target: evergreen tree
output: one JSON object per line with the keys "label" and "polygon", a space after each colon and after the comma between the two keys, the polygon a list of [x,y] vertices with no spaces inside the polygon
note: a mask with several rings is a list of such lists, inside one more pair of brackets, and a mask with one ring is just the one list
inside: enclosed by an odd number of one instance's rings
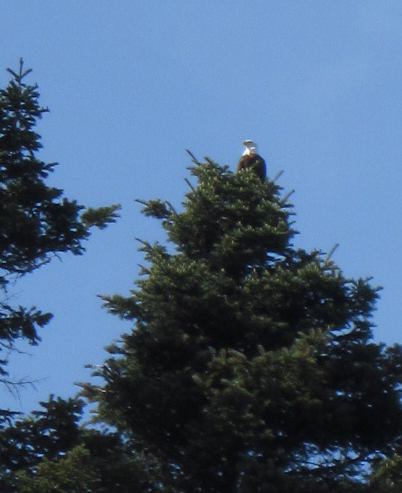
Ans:
{"label": "evergreen tree", "polygon": [[156,466],[150,467],[150,461],[145,461],[141,455],[134,456],[129,447],[125,445],[118,433],[106,430],[101,431],[80,424],[83,412],[83,401],[77,398],[65,400],[51,396],[47,402],[41,402],[42,410],[33,412],[29,417],[13,419],[6,427],[5,422],[0,428],[0,492],[5,493],[23,493],[34,492],[43,493],[56,491],[70,493],[74,492],[103,493],[131,493],[135,490],[147,493],[148,476],[156,477]]}
{"label": "evergreen tree", "polygon": [[328,492],[369,491],[366,477],[377,462],[395,451],[402,424],[400,393],[402,378],[402,351],[400,346],[389,347],[373,342],[371,317],[378,294],[368,279],[347,279],[333,261],[319,251],[308,252],[293,248],[292,209],[274,181],[261,182],[250,172],[235,174],[207,159],[205,163],[196,163],[191,169],[199,184],[187,193],[180,213],[168,203],[157,199],[144,202],[143,214],[160,220],[167,233],[168,244],[141,242],[147,263],[129,298],[117,295],[104,298],[110,312],[135,323],[131,332],[122,336],[122,340],[109,348],[110,358],[93,373],[104,378],[104,386],[84,385],[84,395],[98,403],[99,418],[123,431],[134,452],[151,454],[159,462],[162,478],[158,483],[160,491],[175,493]]}
{"label": "evergreen tree", "polygon": [[83,411],[83,401],[78,399],[69,399],[65,401],[61,399],[55,399],[51,395],[48,402],[41,402],[42,410],[33,412],[30,416],[23,418],[9,419],[8,423],[4,420],[0,428],[0,491],[7,492],[15,491],[16,483],[15,472],[22,472],[32,475],[43,458],[54,461],[62,457],[70,450],[79,444],[81,440],[81,434],[79,424]]}
{"label": "evergreen tree", "polygon": [[35,308],[12,307],[8,301],[7,286],[11,278],[21,276],[31,272],[49,261],[60,252],[84,253],[83,241],[89,237],[89,229],[93,226],[103,227],[109,222],[115,222],[117,206],[105,207],[98,209],[87,208],[63,196],[63,191],[46,185],[46,179],[54,170],[56,163],[45,163],[39,159],[38,154],[42,146],[39,135],[34,131],[38,121],[47,110],[39,104],[39,94],[37,85],[26,84],[25,79],[32,70],[25,70],[21,59],[18,73],[8,69],[13,78],[5,89],[0,90],[0,289],[3,293],[3,298],[0,302],[0,347],[6,354],[0,361],[0,379],[5,383],[9,383],[6,367],[9,351],[15,349],[16,340],[24,338],[34,345],[39,341],[38,328],[47,324],[52,316]]}

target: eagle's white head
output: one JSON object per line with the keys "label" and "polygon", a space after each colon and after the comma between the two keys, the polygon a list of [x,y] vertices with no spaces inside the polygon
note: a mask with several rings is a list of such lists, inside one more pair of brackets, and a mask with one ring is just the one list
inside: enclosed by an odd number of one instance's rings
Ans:
{"label": "eagle's white head", "polygon": [[249,155],[256,154],[257,152],[257,146],[254,141],[250,140],[246,140],[242,143],[246,148],[244,152],[243,151],[243,156],[245,155]]}

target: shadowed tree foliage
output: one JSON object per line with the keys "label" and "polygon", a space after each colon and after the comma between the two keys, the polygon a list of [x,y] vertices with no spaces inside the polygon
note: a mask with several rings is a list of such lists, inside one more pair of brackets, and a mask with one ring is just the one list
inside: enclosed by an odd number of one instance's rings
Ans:
{"label": "shadowed tree foliage", "polygon": [[29,417],[10,420],[9,424],[3,423],[0,427],[0,491],[4,493],[47,493],[59,492],[118,493],[147,492],[147,486],[150,482],[148,477],[157,478],[157,469],[151,461],[140,454],[133,455],[131,448],[124,443],[117,432],[96,430],[79,424],[83,413],[83,401],[77,398],[65,400],[51,396],[47,402],[41,402],[42,410],[33,412]]}
{"label": "shadowed tree foliage", "polygon": [[97,404],[100,418],[123,432],[134,453],[148,453],[159,462],[162,476],[158,483],[160,491],[176,493],[335,492],[370,491],[366,477],[377,462],[395,452],[402,423],[400,393],[402,374],[402,352],[400,346],[387,347],[372,340],[371,316],[378,294],[367,279],[347,279],[330,258],[319,251],[310,252],[293,248],[292,209],[273,181],[260,182],[250,171],[235,175],[226,168],[207,160],[193,165],[191,171],[199,183],[187,193],[181,213],[162,200],[143,201],[145,215],[159,219],[167,234],[168,245],[141,243],[147,264],[129,297],[115,295],[104,298],[109,312],[134,322],[133,329],[109,349],[111,357],[94,373],[104,379],[104,386],[84,385],[84,394]]}
{"label": "shadowed tree foliage", "polygon": [[50,396],[48,402],[41,402],[42,410],[34,412],[26,418],[12,419],[8,422],[4,421],[1,426],[0,433],[0,491],[12,491],[12,487],[16,487],[14,474],[18,471],[33,471],[42,458],[53,460],[63,456],[66,452],[78,444],[80,440],[80,434],[78,423],[82,415],[83,402],[77,399],[71,399],[64,401]]}
{"label": "shadowed tree foliage", "polygon": [[107,223],[115,221],[119,207],[115,205],[98,209],[87,208],[63,196],[63,190],[46,185],[46,180],[57,164],[40,161],[39,152],[42,146],[39,135],[34,131],[38,121],[47,110],[39,104],[39,94],[37,85],[30,85],[24,82],[31,70],[25,70],[21,59],[18,72],[8,69],[12,77],[7,87],[0,90],[0,288],[3,294],[0,304],[0,348],[4,355],[0,362],[0,379],[5,383],[10,383],[6,366],[9,352],[15,349],[15,342],[20,338],[24,338],[34,345],[39,341],[37,329],[46,325],[52,316],[48,313],[43,313],[35,308],[13,307],[8,300],[7,286],[11,279],[27,274],[50,261],[54,256],[62,252],[71,252],[78,255],[84,252],[83,242],[89,237],[91,226],[104,227]]}

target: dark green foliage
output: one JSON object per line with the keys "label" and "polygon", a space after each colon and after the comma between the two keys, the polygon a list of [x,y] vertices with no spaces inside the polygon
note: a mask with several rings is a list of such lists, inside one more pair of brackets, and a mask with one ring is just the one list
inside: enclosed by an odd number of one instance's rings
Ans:
{"label": "dark green foliage", "polygon": [[381,462],[371,478],[371,491],[374,493],[399,493],[402,489],[402,455],[395,454]]}
{"label": "dark green foliage", "polygon": [[280,196],[280,187],[269,181],[263,183],[248,171],[236,175],[208,160],[194,165],[191,171],[198,179],[198,186],[187,194],[182,213],[160,200],[145,202],[144,215],[160,219],[175,250],[159,244],[141,243],[147,263],[136,288],[128,298],[117,295],[104,298],[111,313],[136,322],[132,332],[110,348],[111,356],[96,374],[104,378],[104,387],[84,386],[85,395],[98,403],[100,417],[124,432],[137,452],[145,449],[159,462],[163,476],[161,487],[164,492],[236,493],[275,492],[310,493],[368,491],[364,478],[373,463],[396,449],[394,441],[402,426],[400,399],[402,349],[399,345],[389,348],[372,341],[370,318],[378,292],[366,279],[347,279],[333,262],[320,253],[294,249],[292,245],[291,208]]}
{"label": "dark green foliage", "polygon": [[41,402],[43,410],[36,412],[25,418],[13,419],[7,426],[4,422],[0,429],[0,492],[5,493],[22,493],[35,492],[42,493],[58,491],[69,493],[77,492],[100,493],[125,493],[154,491],[147,488],[150,483],[149,476],[157,477],[157,469],[149,459],[145,461],[143,454],[133,455],[129,447],[124,443],[117,432],[104,432],[94,429],[88,429],[79,425],[83,412],[83,402],[79,399],[55,399],[51,396],[48,402]]}
{"label": "dark green foliage", "polygon": [[[25,78],[32,71],[24,70],[22,60],[18,72],[9,71],[13,77],[5,89],[0,90],[0,288],[3,293],[3,298],[0,302],[0,346],[5,350],[14,350],[16,338],[24,338],[34,345],[39,339],[37,328],[45,326],[51,316],[35,309],[15,308],[8,303],[6,290],[10,277],[24,275],[33,271],[61,252],[71,252],[78,255],[84,252],[83,242],[90,236],[89,228],[93,226],[104,227],[107,223],[115,221],[118,206],[114,206],[97,209],[89,209],[80,216],[85,207],[64,197],[62,190],[47,185],[45,180],[54,170],[56,163],[45,163],[39,159],[38,152],[42,146],[39,135],[35,131],[35,126],[47,109],[40,106],[38,89],[36,85],[25,84]],[[7,356],[0,361],[0,379],[7,381],[7,372],[5,368]]]}
{"label": "dark green foliage", "polygon": [[24,419],[13,419],[10,424],[3,423],[0,432],[0,462],[1,466],[0,479],[0,491],[11,491],[15,486],[15,472],[24,471],[29,474],[33,473],[41,459],[55,460],[61,457],[69,450],[78,444],[80,439],[80,434],[78,423],[82,415],[83,404],[82,400],[72,399],[65,401],[61,399],[56,400],[51,396],[48,402],[40,403],[44,410],[32,413],[32,415]]}
{"label": "dark green foliage", "polygon": [[[87,228],[95,226],[100,229],[104,229],[108,223],[113,222],[119,217],[117,211],[120,207],[117,205],[107,207],[91,208],[87,208],[81,215],[81,221]],[[104,219],[107,218],[107,220]]]}
{"label": "dark green foliage", "polygon": [[70,452],[58,462],[54,462],[44,459],[39,465],[35,476],[31,477],[24,473],[18,473],[18,493],[52,493],[56,492],[65,493],[80,493],[84,492],[95,491],[96,483],[96,477],[90,467],[90,454],[83,446],[79,446]]}

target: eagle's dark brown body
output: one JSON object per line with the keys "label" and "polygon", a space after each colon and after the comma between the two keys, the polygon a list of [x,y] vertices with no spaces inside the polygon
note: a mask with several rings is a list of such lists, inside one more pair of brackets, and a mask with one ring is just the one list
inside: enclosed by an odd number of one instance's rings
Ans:
{"label": "eagle's dark brown body", "polygon": [[238,172],[245,169],[252,169],[256,175],[261,181],[265,181],[266,175],[266,166],[265,162],[263,158],[257,154],[250,154],[248,155],[243,155],[238,162],[237,171]]}

